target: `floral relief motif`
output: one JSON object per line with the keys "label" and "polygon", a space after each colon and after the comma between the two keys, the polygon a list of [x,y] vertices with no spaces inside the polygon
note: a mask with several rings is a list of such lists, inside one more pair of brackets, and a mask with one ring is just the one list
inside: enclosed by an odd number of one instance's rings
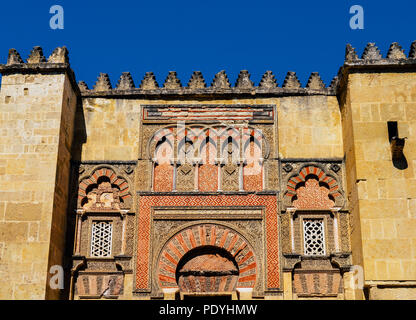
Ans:
{"label": "floral relief motif", "polygon": [[320,186],[318,180],[312,178],[305,181],[305,185],[300,187],[296,191],[297,195],[297,199],[293,201],[293,206],[299,209],[329,209],[335,206],[335,202],[329,198],[329,189],[324,186]]}

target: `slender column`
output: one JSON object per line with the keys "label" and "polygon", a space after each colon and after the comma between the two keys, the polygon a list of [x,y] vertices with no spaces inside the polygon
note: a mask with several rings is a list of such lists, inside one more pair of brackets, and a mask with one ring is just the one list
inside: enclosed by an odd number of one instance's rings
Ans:
{"label": "slender column", "polygon": [[194,191],[198,191],[199,187],[199,165],[200,159],[194,159],[193,162],[195,166],[195,175],[194,179],[195,179]]}
{"label": "slender column", "polygon": [[129,210],[121,210],[121,217],[123,222],[122,229],[122,242],[121,251],[121,255],[123,255],[125,254],[126,242],[126,235],[125,237],[126,230],[127,218],[127,214]]}
{"label": "slender column", "polygon": [[217,189],[219,192],[222,191],[222,176],[221,163],[219,162],[217,162],[218,174],[217,173],[218,180],[217,185],[218,183],[218,187]]}
{"label": "slender column", "polygon": [[295,248],[294,229],[294,226],[293,217],[296,211],[296,208],[287,208],[287,211],[290,216],[290,225],[291,243],[292,253],[295,253],[296,249]]}
{"label": "slender column", "polygon": [[152,164],[151,162],[152,167],[151,182],[151,190],[153,193],[154,189],[154,183],[155,175],[154,177],[155,173],[155,167],[157,164],[156,159],[152,159]]}
{"label": "slender column", "polygon": [[334,208],[331,210],[334,216],[333,223],[334,236],[335,252],[339,252],[340,250],[339,228],[339,212],[340,208]]}
{"label": "slender column", "polygon": [[85,212],[85,210],[83,209],[79,209],[75,211],[77,216],[76,221],[76,236],[75,255],[80,255],[80,245],[81,233],[82,221],[82,217]]}
{"label": "slender column", "polygon": [[215,162],[217,166],[217,191],[220,192],[222,191],[222,172],[221,168],[222,164],[222,156],[221,152],[222,148],[222,144],[221,137],[218,135],[217,134],[216,140],[216,144],[217,146],[216,151],[216,155]]}
{"label": "slender column", "polygon": [[244,191],[244,162],[242,161],[240,161],[238,165],[239,169],[239,191]]}
{"label": "slender column", "polygon": [[171,165],[173,166],[173,176],[172,191],[176,191],[177,183],[177,162],[175,161],[171,161]]}

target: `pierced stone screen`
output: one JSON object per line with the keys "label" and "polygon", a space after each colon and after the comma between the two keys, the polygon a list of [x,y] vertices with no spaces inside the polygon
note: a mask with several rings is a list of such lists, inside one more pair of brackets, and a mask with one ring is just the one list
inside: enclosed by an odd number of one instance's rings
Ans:
{"label": "pierced stone screen", "polygon": [[91,250],[91,256],[96,257],[107,257],[111,256],[112,238],[112,222],[100,221],[102,222],[93,222],[92,227]]}
{"label": "pierced stone screen", "polygon": [[324,223],[322,219],[303,219],[304,239],[304,254],[312,256],[313,255],[325,255],[325,246],[324,227]]}

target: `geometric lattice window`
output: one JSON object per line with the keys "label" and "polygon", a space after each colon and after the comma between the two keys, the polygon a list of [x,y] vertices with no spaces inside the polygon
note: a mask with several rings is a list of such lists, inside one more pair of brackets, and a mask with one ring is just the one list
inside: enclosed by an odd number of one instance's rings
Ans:
{"label": "geometric lattice window", "polygon": [[325,243],[324,228],[324,224],[323,219],[303,219],[304,243],[304,255],[325,255]]}
{"label": "geometric lattice window", "polygon": [[93,222],[92,227],[91,250],[91,256],[96,257],[107,257],[111,256],[112,238],[112,222],[100,221],[102,222]]}

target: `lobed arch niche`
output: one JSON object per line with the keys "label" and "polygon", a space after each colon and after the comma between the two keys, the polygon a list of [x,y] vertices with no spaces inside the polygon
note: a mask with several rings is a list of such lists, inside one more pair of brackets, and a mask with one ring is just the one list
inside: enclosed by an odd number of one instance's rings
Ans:
{"label": "lobed arch niche", "polygon": [[132,196],[130,190],[130,185],[127,179],[116,174],[115,170],[109,167],[108,166],[95,168],[90,175],[82,177],[79,184],[77,208],[89,211],[106,210],[115,210],[128,209],[132,207]]}
{"label": "lobed arch niche", "polygon": [[[191,125],[182,127],[170,126],[160,129],[152,135],[147,144],[147,153],[152,166],[151,172],[152,190],[158,192],[183,191],[206,191],[210,192],[217,191],[259,191],[265,189],[265,163],[269,156],[270,148],[267,140],[259,129],[251,128],[237,128],[225,126]],[[184,178],[186,187],[182,186]]]}
{"label": "lobed arch niche", "polygon": [[305,165],[300,168],[299,171],[293,174],[288,178],[286,186],[286,191],[284,195],[284,205],[287,207],[291,207],[300,210],[330,210],[335,207],[341,208],[344,203],[344,199],[338,179],[330,174],[325,172],[324,169],[316,165]]}

